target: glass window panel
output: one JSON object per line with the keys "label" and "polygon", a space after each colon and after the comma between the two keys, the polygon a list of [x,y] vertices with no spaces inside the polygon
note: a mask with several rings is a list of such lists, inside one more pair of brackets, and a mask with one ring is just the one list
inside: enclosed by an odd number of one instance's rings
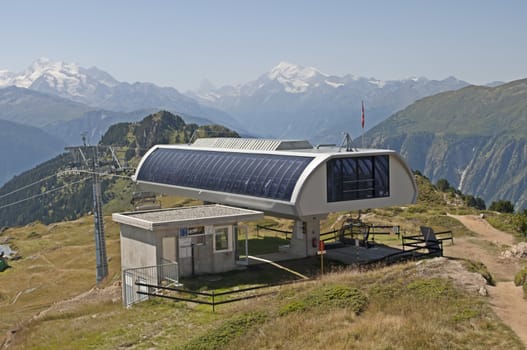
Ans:
{"label": "glass window panel", "polygon": [[339,158],[328,161],[327,166],[327,198],[328,202],[344,201],[389,196],[389,155],[383,155],[380,156]]}
{"label": "glass window panel", "polygon": [[215,229],[214,240],[214,250],[217,252],[222,251],[226,251],[230,250],[229,228],[227,227],[219,227]]}

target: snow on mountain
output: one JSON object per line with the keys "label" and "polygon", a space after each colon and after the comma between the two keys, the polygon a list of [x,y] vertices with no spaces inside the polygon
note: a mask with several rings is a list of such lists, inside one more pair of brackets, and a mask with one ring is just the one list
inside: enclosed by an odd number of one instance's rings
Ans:
{"label": "snow on mountain", "polygon": [[0,87],[13,86],[24,88],[29,88],[43,92],[54,93],[62,97],[80,97],[88,95],[96,90],[101,86],[112,87],[119,83],[111,76],[95,68],[84,69],[73,63],[66,63],[59,61],[55,62],[45,57],[41,57],[31,64],[31,66],[21,73],[12,73],[5,71],[0,71]]}
{"label": "snow on mountain", "polygon": [[323,81],[328,85],[333,87],[336,88],[343,86],[344,86],[344,83],[338,82],[334,82],[327,80]]}
{"label": "snow on mountain", "polygon": [[203,105],[191,98],[180,93],[176,89],[169,87],[160,87],[154,84],[137,82],[132,84],[118,81],[109,74],[95,67],[89,68],[84,68],[74,63],[68,63],[57,61],[52,61],[47,58],[38,58],[31,66],[21,73],[12,73],[5,70],[0,71],[0,87],[15,86],[57,96],[98,109],[104,109],[113,111],[130,112],[141,110],[157,110],[164,109],[180,115],[193,116],[208,120],[241,131],[240,125],[225,112]]}
{"label": "snow on mountain", "polygon": [[304,67],[285,62],[280,62],[278,65],[271,69],[267,74],[267,78],[270,80],[274,80],[280,83],[284,88],[286,92],[293,93],[301,93],[306,91],[310,87],[310,83],[317,78],[321,77],[328,77],[324,74],[312,67]]}
{"label": "snow on mountain", "polygon": [[[361,100],[366,104],[366,129],[371,127],[420,98],[444,91],[458,89],[468,84],[451,77],[440,81],[423,78],[414,78],[384,81],[372,77],[368,78],[349,74],[342,76],[328,75],[312,67],[306,67],[286,62],[281,62],[255,80],[236,86],[225,86],[215,90],[210,84],[196,92],[187,92],[188,95],[209,106],[223,110],[236,118],[250,133],[267,137],[288,138],[306,138],[314,142],[331,143],[338,142],[342,131],[348,131],[355,137],[361,133],[360,122]],[[358,122],[353,123],[354,117]]]}

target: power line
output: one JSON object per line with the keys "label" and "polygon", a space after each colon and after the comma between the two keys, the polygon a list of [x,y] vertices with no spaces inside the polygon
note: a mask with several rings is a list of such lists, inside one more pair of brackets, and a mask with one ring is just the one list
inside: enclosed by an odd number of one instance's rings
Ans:
{"label": "power line", "polygon": [[[69,186],[85,181],[90,178],[84,178],[84,179],[50,190],[15,202],[0,206],[0,210],[1,209],[33,199]],[[56,176],[59,176],[64,173],[67,173],[67,171],[62,171],[55,174],[51,175],[27,185],[26,185],[8,193],[1,195],[0,199],[4,198],[33,186],[50,179]],[[102,176],[115,177],[131,180],[133,179],[129,176],[105,173],[99,173],[91,171],[85,170],[73,170],[77,173],[96,174]]]}
{"label": "power line", "polygon": [[[72,172],[77,173],[95,174],[101,176],[113,177],[124,178],[130,180],[132,180],[133,179],[129,176],[120,175],[108,173],[95,172],[87,170],[82,170],[74,169],[76,170],[72,170]],[[63,171],[58,174],[64,173],[67,173],[67,171]]]}
{"label": "power line", "polygon": [[45,195],[62,189],[70,186],[76,184],[83,182],[90,179],[90,177],[87,177],[82,179],[65,185],[57,188],[52,189],[47,191],[18,201],[8,204],[1,206],[0,205],[0,209],[2,209],[33,199],[40,197]]}
{"label": "power line", "polygon": [[24,186],[6,194],[0,195],[0,199],[8,196],[18,192],[32,186],[47,180],[56,176],[58,175],[56,174],[54,174],[49,176],[32,183]]}

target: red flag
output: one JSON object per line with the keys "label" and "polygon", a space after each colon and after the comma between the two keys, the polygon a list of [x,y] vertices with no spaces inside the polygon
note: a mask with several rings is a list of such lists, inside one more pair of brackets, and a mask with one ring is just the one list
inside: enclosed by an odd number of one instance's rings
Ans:
{"label": "red flag", "polygon": [[364,103],[362,100],[362,108],[361,123],[363,129],[364,129],[365,123],[365,114],[364,107]]}

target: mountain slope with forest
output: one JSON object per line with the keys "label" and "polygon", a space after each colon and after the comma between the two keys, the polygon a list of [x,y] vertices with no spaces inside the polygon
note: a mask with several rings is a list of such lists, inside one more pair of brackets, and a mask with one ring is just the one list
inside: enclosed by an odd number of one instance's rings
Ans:
{"label": "mountain slope with forest", "polygon": [[527,78],[495,87],[470,86],[456,91],[447,92],[421,99],[370,130],[364,137],[369,146],[391,148],[401,153],[407,160],[412,168],[420,170],[434,182],[443,177],[463,192],[482,197],[487,203],[501,199],[509,200],[515,204],[516,209],[526,208],[527,204],[527,118]]}
{"label": "mountain slope with forest", "polygon": [[[0,227],[26,224],[37,220],[46,224],[59,221],[76,219],[92,211],[91,176],[83,172],[79,174],[71,171],[76,166],[70,154],[64,153],[35,167],[13,178],[0,188]],[[221,126],[215,125],[198,126],[197,124],[188,124],[180,117],[165,111],[160,111],[144,118],[140,123],[121,123],[111,126],[102,139],[101,144],[114,147],[121,162],[131,167],[137,164],[141,156],[153,145],[167,143],[188,143],[193,135],[203,137],[211,136],[240,137],[237,133]],[[133,183],[129,179],[104,177],[101,183],[104,204],[112,201],[123,210],[129,209],[131,194],[134,189]],[[103,162],[111,159],[111,155],[100,154]]]}

